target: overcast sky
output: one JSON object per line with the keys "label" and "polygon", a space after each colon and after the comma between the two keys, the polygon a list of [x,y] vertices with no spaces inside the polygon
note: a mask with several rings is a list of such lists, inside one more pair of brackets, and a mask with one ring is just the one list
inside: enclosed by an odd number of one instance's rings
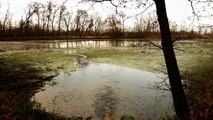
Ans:
{"label": "overcast sky", "polygon": [[[178,24],[185,25],[194,24],[192,25],[197,25],[197,19],[195,16],[195,20],[193,23],[193,18],[192,9],[189,1],[187,0],[164,0],[166,1],[167,11],[168,17],[170,21],[175,22]],[[88,13],[91,14],[94,12],[98,12],[105,17],[109,14],[111,13],[115,13],[115,7],[110,4],[110,2],[96,3],[92,8],[91,5],[93,3],[80,3],[82,4],[77,3],[81,0],[68,0],[66,4],[66,5],[68,9],[72,9],[73,11],[79,9],[89,10]],[[29,3],[32,2],[36,1],[42,3],[48,3],[46,2],[50,0],[0,0],[1,5],[0,12],[0,18],[3,18],[5,12],[8,7],[8,3],[9,4],[11,13],[14,13],[13,18],[15,20],[20,20],[21,16],[24,16],[24,11]],[[126,4],[127,8],[119,8],[118,6],[118,11],[124,11],[127,15],[128,16],[133,16],[139,13],[145,9],[145,8],[134,9],[133,4],[134,3],[128,3]],[[211,9],[205,9],[205,11],[202,11],[202,5],[198,6],[200,7],[195,7],[195,12],[199,13],[199,15],[201,14],[204,16],[210,16],[213,12],[213,5],[210,5]],[[212,17],[202,17],[199,22],[202,24],[209,24],[213,25],[213,14]],[[51,0],[55,3],[60,4],[66,0]],[[155,8],[154,4],[153,7],[148,8],[148,11],[153,11]],[[153,3],[153,0],[150,0],[150,3]],[[115,5],[117,0],[114,0]],[[143,13],[145,15],[146,13],[147,12]],[[129,24],[131,23],[129,20]]]}

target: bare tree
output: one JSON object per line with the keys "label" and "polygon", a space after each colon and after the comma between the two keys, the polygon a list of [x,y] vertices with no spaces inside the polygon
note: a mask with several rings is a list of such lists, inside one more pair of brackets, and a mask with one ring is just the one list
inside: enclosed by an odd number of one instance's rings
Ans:
{"label": "bare tree", "polygon": [[65,10],[66,10],[66,8],[63,4],[62,6],[61,4],[59,13],[58,26],[58,39],[60,37],[61,25],[61,23],[63,19]]}
{"label": "bare tree", "polygon": [[111,33],[112,38],[113,37],[119,38],[119,34],[121,30],[120,28],[121,22],[122,21],[120,21],[116,18],[115,14],[111,14],[113,15],[109,15],[105,20],[105,21],[108,25],[109,29],[108,28],[110,35]]}
{"label": "bare tree", "polygon": [[62,16],[64,12],[65,8],[64,4],[69,0],[64,0],[66,1],[62,2],[62,4],[58,6],[54,4],[53,3],[52,1],[48,1],[47,6],[47,26],[48,36],[49,34],[49,27],[50,25],[48,24],[51,24],[51,30],[53,38],[55,37],[55,21],[58,14],[59,14],[58,25],[58,37],[60,33],[59,33],[61,29],[60,27],[61,27]]}
{"label": "bare tree", "polygon": [[40,24],[41,18],[41,14],[42,10],[41,12],[42,6],[42,4],[37,2],[34,2],[33,7],[34,7],[34,11],[37,16],[37,36],[40,37]]}
{"label": "bare tree", "polygon": [[60,32],[60,28],[62,17],[62,13],[63,13],[65,9],[63,8],[65,8],[64,4],[68,1],[66,0],[61,4],[61,5],[57,7],[57,5],[55,5],[51,0],[47,2],[46,10],[47,12],[47,16],[46,14],[47,20],[47,24],[46,28],[48,33],[47,33],[49,37],[50,25],[51,23],[51,30],[53,38],[55,37],[55,20],[57,16],[58,11],[60,10],[59,17],[60,17],[59,20],[60,18],[58,25],[59,30]]}
{"label": "bare tree", "polygon": [[94,31],[96,38],[98,35],[99,37],[102,31],[103,33],[103,28],[102,30],[104,23],[102,20],[100,15],[97,14],[99,13],[95,13],[95,16],[93,17],[94,19]]}
{"label": "bare tree", "polygon": [[46,9],[46,5],[45,4],[41,4],[41,19],[42,33],[43,37],[45,37],[45,32],[48,31],[46,27],[46,26],[48,23],[47,24],[48,21],[47,16],[48,14]]}
{"label": "bare tree", "polygon": [[117,14],[120,16],[122,23],[122,31],[124,34],[125,30],[125,21],[130,17],[126,17],[126,14],[123,12],[121,11]]}
{"label": "bare tree", "polygon": [[[47,13],[46,18],[47,16],[46,20],[47,18],[47,26],[46,24],[47,34],[49,38],[50,28],[50,24],[52,17],[52,13],[55,5],[54,5],[52,1],[48,1],[47,4],[46,9]],[[52,26],[52,28],[53,28],[53,27]]]}
{"label": "bare tree", "polygon": [[91,16],[90,20],[88,20],[87,24],[88,22],[88,24],[84,34],[84,36],[87,36],[89,33],[91,35],[93,31],[94,21],[94,20]]}
{"label": "bare tree", "polygon": [[69,35],[69,31],[71,23],[72,15],[74,13],[67,11],[66,11],[63,17],[63,19],[66,29],[66,33],[67,39]]}
{"label": "bare tree", "polygon": [[54,9],[52,14],[51,23],[51,30],[53,38],[55,37],[55,30],[54,25],[56,16],[58,11],[60,7],[56,8],[56,5],[54,5],[53,4],[52,9]]}
{"label": "bare tree", "polygon": [[23,32],[24,25],[26,29],[27,38],[29,38],[29,32],[28,27],[29,29],[30,20],[33,15],[35,12],[32,4],[28,4],[27,12],[26,10],[25,12],[26,16],[25,14],[25,20],[21,19],[20,24],[20,28],[21,36],[22,38]]}
{"label": "bare tree", "polygon": [[134,29],[134,33],[135,33],[139,34],[136,36],[140,37],[143,37],[143,33],[145,30],[144,24],[147,22],[142,18],[144,17],[141,16],[136,16],[135,18],[136,20]]}
{"label": "bare tree", "polygon": [[78,9],[77,14],[75,18],[76,30],[76,34],[81,36],[85,31],[85,27],[87,22],[88,16],[88,15],[87,11],[83,10],[79,10]]}
{"label": "bare tree", "polygon": [[2,23],[2,35],[5,36],[6,36],[7,25],[8,27],[11,21],[11,19],[10,19],[12,16],[10,12],[10,8],[8,4],[8,7],[3,20]]}

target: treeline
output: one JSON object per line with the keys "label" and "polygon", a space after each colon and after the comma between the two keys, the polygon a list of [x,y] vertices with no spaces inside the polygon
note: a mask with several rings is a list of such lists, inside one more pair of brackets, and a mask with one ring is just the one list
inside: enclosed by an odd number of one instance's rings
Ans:
{"label": "treeline", "polygon": [[[50,1],[44,4],[37,2],[33,2],[29,4],[26,9],[25,13],[21,19],[16,22],[12,20],[13,16],[10,12],[9,6],[5,13],[4,18],[0,19],[0,40],[7,40],[40,39],[49,39],[82,38],[137,38],[152,37],[159,38],[160,36],[159,26],[157,22],[157,19],[153,13],[145,17],[139,16],[135,16],[134,18],[136,22],[134,24],[131,28],[127,28],[125,25],[126,20],[129,19],[123,12],[119,12],[115,14],[108,15],[108,17],[104,19],[97,13],[89,15],[87,11],[78,9],[75,13],[67,8],[64,4],[59,5]],[[201,34],[202,27],[199,31],[188,30],[184,27],[180,29],[177,24],[171,22],[171,31],[173,37],[187,37],[191,38],[196,37],[211,37],[213,36],[212,32],[205,32]]]}

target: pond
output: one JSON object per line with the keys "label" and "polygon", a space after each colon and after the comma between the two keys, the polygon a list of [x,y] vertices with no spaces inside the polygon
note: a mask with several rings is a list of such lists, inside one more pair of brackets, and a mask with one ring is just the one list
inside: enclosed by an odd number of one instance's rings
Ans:
{"label": "pond", "polygon": [[[112,47],[114,46],[119,47],[137,47],[142,46],[150,42],[149,40],[135,39],[133,40],[129,39],[113,40],[105,39],[107,40],[102,39],[104,40],[97,40],[91,39],[93,40],[82,40],[66,41],[58,41],[48,42],[48,47],[51,48],[95,48]],[[157,40],[153,41],[157,44],[160,44],[160,41],[155,41]]]}
{"label": "pond", "polygon": [[157,82],[163,81],[162,76],[158,75],[148,72],[114,65],[99,63],[94,63],[92,62],[87,65],[80,67],[74,72],[70,73],[65,73],[61,72],[58,76],[54,77],[53,80],[38,92],[34,95],[33,99],[41,104],[41,107],[51,112],[68,117],[79,116],[84,118],[91,117],[95,120],[107,119],[107,118],[115,120],[119,119],[123,116],[132,116],[136,119],[159,119],[166,116],[173,115],[171,93],[167,91],[158,91],[156,87],[156,89],[150,89],[149,86],[153,85]]}
{"label": "pond", "polygon": [[[111,39],[88,39],[90,40],[84,39],[74,39],[72,40],[51,40],[27,41],[7,41],[1,42],[0,40],[0,53],[1,51],[12,50],[19,50],[38,49],[61,49],[80,48],[99,48],[116,47],[139,47],[143,46],[147,47],[149,44],[151,40],[141,39],[121,39],[117,40]],[[152,43],[155,43],[156,45],[160,45],[160,41],[156,40],[152,40]]]}

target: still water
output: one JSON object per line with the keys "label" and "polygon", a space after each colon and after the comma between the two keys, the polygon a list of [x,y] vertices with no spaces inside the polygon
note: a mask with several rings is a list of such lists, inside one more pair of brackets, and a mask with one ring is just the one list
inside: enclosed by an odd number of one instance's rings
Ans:
{"label": "still water", "polygon": [[150,89],[149,86],[155,84],[153,83],[162,81],[162,78],[152,73],[118,66],[106,64],[98,63],[90,63],[86,66],[79,67],[75,72],[69,73],[61,73],[57,76],[53,78],[54,85],[48,84],[37,93],[35,95],[33,99],[40,103],[42,107],[48,111],[56,113],[67,117],[78,116],[85,118],[92,116],[93,120],[100,120],[108,118],[115,120],[119,120],[123,116],[133,116],[136,120],[145,119],[158,119],[173,114],[171,93],[167,91],[159,91],[156,89]]}
{"label": "still water", "polygon": [[[66,48],[64,49],[75,48],[98,48],[115,47],[140,47],[142,46],[147,47],[150,42],[150,40],[136,39],[122,39],[118,40],[106,39],[97,40],[99,39],[92,39],[88,40],[82,39],[84,40],[78,39],[75,39],[71,40],[51,40],[47,41],[43,40],[37,41],[28,41],[4,42],[0,42],[1,43],[0,50],[19,50],[38,49],[61,49]],[[155,43],[156,45],[160,45],[160,41],[156,40],[152,40],[152,43]]]}
{"label": "still water", "polygon": [[[120,47],[133,47],[142,46],[147,44],[151,41],[147,40],[133,40],[124,39],[120,40],[83,40],[67,41],[58,41],[48,42],[48,48],[96,48],[113,47],[113,46]],[[159,43],[161,42],[156,40],[151,42],[155,43],[157,45],[161,44]]]}

